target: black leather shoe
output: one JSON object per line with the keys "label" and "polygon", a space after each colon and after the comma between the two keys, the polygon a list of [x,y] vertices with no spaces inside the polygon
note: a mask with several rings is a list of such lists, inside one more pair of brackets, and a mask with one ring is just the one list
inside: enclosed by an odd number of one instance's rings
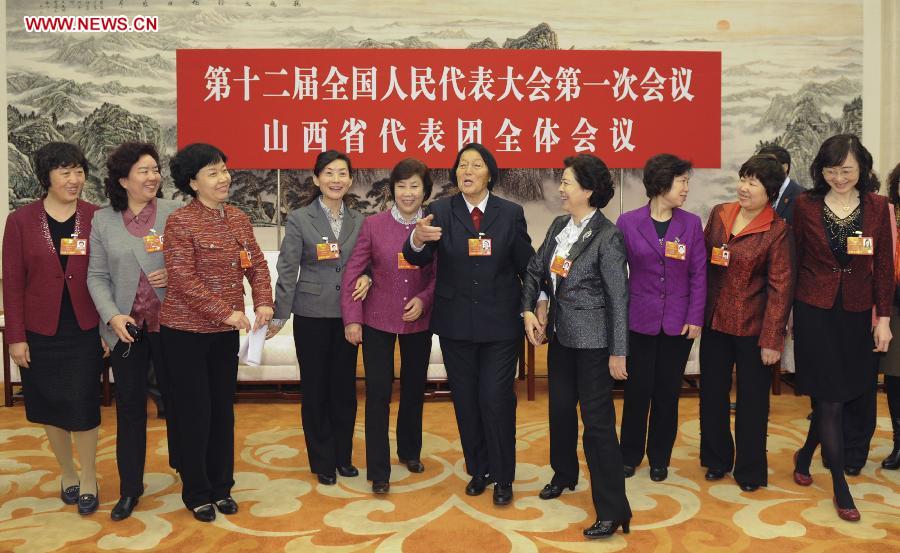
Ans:
{"label": "black leather shoe", "polygon": [[474,476],[466,486],[465,493],[470,496],[477,496],[482,494],[490,481],[488,476]]}
{"label": "black leather shoe", "polygon": [[759,489],[760,485],[759,484],[751,483],[742,483],[740,484],[739,485],[740,489],[745,492],[753,492]]}
{"label": "black leather shoe", "polygon": [[357,468],[351,464],[344,466],[337,466],[337,473],[344,477],[354,477],[358,476],[359,472]]}
{"label": "black leather shoe", "polygon": [[500,506],[507,505],[511,503],[513,496],[512,484],[498,484],[500,483],[494,485],[493,494],[493,504]]}
{"label": "black leather shoe", "polygon": [[900,441],[894,441],[893,451],[883,460],[881,464],[882,468],[889,470],[896,470],[900,469]]}
{"label": "black leather shoe", "polygon": [[420,473],[424,472],[425,468],[421,461],[419,459],[403,460],[401,458],[401,463],[405,464],[408,470],[413,473]]}
{"label": "black leather shoe", "polygon": [[64,488],[63,489],[61,483],[61,488],[60,497],[63,502],[68,505],[73,505],[77,503],[79,498],[80,492],[80,484],[78,484]]}
{"label": "black leather shoe", "polygon": [[336,477],[335,473],[329,474],[317,473],[317,478],[320,483],[324,485],[336,485]]}
{"label": "black leather shoe", "polygon": [[192,510],[193,515],[196,520],[203,522],[213,522],[216,518],[216,513],[215,509],[212,504],[207,504],[196,508]]}
{"label": "black leather shoe", "polygon": [[621,525],[623,533],[628,534],[630,530],[629,527],[630,520],[618,521],[602,521],[598,520],[591,526],[582,532],[585,537],[590,539],[605,538],[612,536]]}
{"label": "black leather shoe", "polygon": [[634,476],[636,470],[634,466],[627,465],[623,465],[624,477],[627,478]]}
{"label": "black leather shoe", "polygon": [[650,476],[651,480],[655,482],[659,482],[663,481],[667,479],[668,473],[667,467],[650,467]]}
{"label": "black leather shoe", "polygon": [[846,467],[845,466],[844,471],[847,476],[851,476],[855,477],[860,475],[862,468],[860,467]]}
{"label": "black leather shoe", "polygon": [[225,515],[232,515],[238,513],[238,505],[234,499],[230,496],[226,498],[215,502],[215,505],[219,512]]}
{"label": "black leather shoe", "polygon": [[390,488],[390,485],[388,481],[373,481],[372,486],[372,490],[374,494],[379,495],[384,495],[388,493]]}
{"label": "black leather shoe", "polygon": [[557,498],[562,495],[565,488],[569,488],[571,490],[575,490],[575,485],[561,486],[551,483],[544,486],[544,487],[539,494],[540,499],[547,500]]}
{"label": "black leather shoe", "polygon": [[88,515],[93,513],[99,508],[99,490],[97,494],[81,494],[78,499],[78,504],[77,508],[80,515]]}
{"label": "black leather shoe", "polygon": [[139,497],[123,496],[122,495],[112,510],[110,516],[113,521],[120,521],[130,517],[134,509],[137,505],[139,501]]}
{"label": "black leather shoe", "polygon": [[711,468],[706,471],[705,478],[708,481],[716,481],[722,479],[727,473],[727,471],[719,469],[713,469]]}

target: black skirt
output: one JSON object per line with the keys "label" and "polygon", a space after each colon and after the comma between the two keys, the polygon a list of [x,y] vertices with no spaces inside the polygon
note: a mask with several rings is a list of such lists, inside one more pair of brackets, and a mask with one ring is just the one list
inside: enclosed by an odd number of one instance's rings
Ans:
{"label": "black skirt", "polygon": [[819,400],[838,402],[846,402],[858,397],[870,389],[878,366],[878,360],[874,352],[874,340],[872,332],[872,311],[855,312],[843,310],[840,293],[831,309],[823,309],[798,301],[794,303],[793,315],[794,349],[797,391]]}
{"label": "black skirt", "polygon": [[27,420],[34,423],[54,426],[70,431],[84,431],[92,429],[100,424],[100,379],[103,365],[99,334],[97,327],[85,331],[80,329],[75,320],[60,320],[56,336],[46,336],[26,331],[26,339],[29,347],[31,362],[29,368],[20,368]]}

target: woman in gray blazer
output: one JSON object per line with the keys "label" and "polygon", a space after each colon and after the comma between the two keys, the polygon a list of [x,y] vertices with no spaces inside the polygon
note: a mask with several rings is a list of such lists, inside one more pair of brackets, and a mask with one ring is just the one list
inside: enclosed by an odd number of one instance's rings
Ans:
{"label": "woman in gray blazer", "polygon": [[[301,418],[311,470],[323,485],[336,484],[336,471],[343,477],[357,477],[358,471],[352,463],[352,445],[357,406],[355,378],[358,346],[346,341],[341,311],[341,289],[342,273],[354,247],[364,218],[362,214],[344,205],[344,198],[352,184],[352,164],[347,154],[332,150],[319,154],[315,163],[313,181],[320,194],[308,205],[289,213],[277,263],[278,276],[275,294],[275,314],[270,324],[269,337],[277,333],[290,315],[294,315],[293,331],[302,384]],[[358,285],[352,299],[363,298]]]}
{"label": "woman in gray blazer", "polygon": [[177,468],[177,461],[173,449],[174,441],[172,399],[160,345],[160,308],[166,291],[167,275],[164,265],[162,233],[169,215],[181,205],[176,201],[161,199],[159,155],[153,145],[144,143],[124,143],[110,154],[107,161],[106,193],[111,205],[95,212],[90,239],[90,254],[87,282],[90,293],[101,319],[100,333],[111,349],[110,361],[115,381],[117,424],[116,456],[120,482],[120,499],[110,513],[115,522],[129,517],[143,492],[143,479],[146,445],[146,408],[148,369],[152,365],[166,410],[170,467]]}
{"label": "woman in gray blazer", "polygon": [[[603,161],[593,155],[581,154],[567,159],[559,188],[563,208],[570,214],[554,219],[543,243],[528,265],[527,276],[523,283],[522,306],[526,334],[531,344],[540,345],[545,335],[549,338],[548,361],[551,465],[555,475],[539,494],[541,500],[560,497],[564,488],[574,489],[578,481],[577,439],[578,431],[576,406],[580,403],[584,427],[583,444],[591,480],[592,495],[597,517],[596,522],[582,533],[588,538],[610,537],[620,526],[628,534],[631,512],[626,495],[621,452],[617,441],[612,393],[613,381],[627,379],[626,364],[628,333],[628,283],[625,246],[621,231],[599,211],[613,198],[614,188],[610,173]],[[534,313],[542,289],[550,294],[549,317],[545,328]]]}

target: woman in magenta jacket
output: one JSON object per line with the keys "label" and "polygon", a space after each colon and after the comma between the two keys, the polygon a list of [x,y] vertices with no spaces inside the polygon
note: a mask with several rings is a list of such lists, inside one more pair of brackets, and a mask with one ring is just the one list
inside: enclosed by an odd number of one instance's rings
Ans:
{"label": "woman in magenta jacket", "polygon": [[[431,346],[430,318],[435,284],[435,263],[420,268],[407,263],[401,252],[418,219],[422,217],[422,203],[431,194],[432,184],[429,169],[419,160],[408,158],[396,164],[389,178],[394,204],[391,209],[365,219],[343,276],[341,303],[346,339],[355,345],[362,344],[366,383],[365,433],[367,472],[374,494],[384,494],[389,491],[390,463],[388,423],[394,368],[394,345],[399,336],[401,360],[401,391],[396,433],[398,458],[412,472],[421,472],[425,469],[421,462],[423,397]],[[372,279],[372,285],[363,301],[353,299],[354,283],[367,269]]]}
{"label": "woman in magenta jacket", "polygon": [[692,163],[669,154],[660,154],[649,159],[645,165],[643,180],[650,202],[645,206],[621,215],[616,223],[624,234],[629,270],[629,359],[620,438],[625,476],[630,478],[642,459],[646,448],[652,481],[666,480],[672,449],[677,433],[678,403],[681,380],[693,341],[699,335],[703,322],[706,292],[706,253],[702,224],[699,217],[681,209],[687,197]]}

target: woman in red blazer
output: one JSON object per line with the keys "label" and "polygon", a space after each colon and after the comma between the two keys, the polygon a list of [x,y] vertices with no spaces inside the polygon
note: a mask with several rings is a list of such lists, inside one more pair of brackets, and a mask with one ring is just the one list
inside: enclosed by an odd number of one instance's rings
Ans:
{"label": "woman in red blazer", "polygon": [[[733,476],[744,492],[751,492],[767,484],[766,438],[771,367],[780,360],[790,306],[794,274],[789,226],[771,208],[785,177],[781,165],[772,155],[754,155],[739,169],[738,202],[714,206],[705,230],[707,251],[709,255],[705,325],[700,346],[701,385],[700,394],[701,465],[707,468],[706,481],[720,480],[733,468]],[[738,407],[735,418],[735,436],[731,434],[729,401],[733,371],[736,375],[737,403]]]}
{"label": "woman in red blazer", "polygon": [[[796,200],[794,218],[798,272],[794,310],[795,363],[797,390],[814,398],[814,410],[806,443],[795,455],[794,481],[806,487],[812,483],[809,467],[813,453],[820,442],[830,463],[835,505],[839,518],[855,522],[860,518],[844,476],[844,438],[842,428],[842,412],[856,402],[865,401],[865,391],[874,379],[877,361],[873,351],[886,352],[892,337],[889,325],[894,284],[892,242],[887,198],[868,192],[873,158],[855,135],[844,134],[831,137],[823,143],[810,168],[814,188]],[[878,323],[872,324],[873,305]]]}
{"label": "woman in red blazer", "polygon": [[[6,334],[12,359],[20,368],[27,420],[44,426],[48,440],[61,469],[61,498],[66,504],[77,505],[81,515],[93,513],[99,505],[95,460],[100,418],[99,389],[102,355],[98,326],[99,318],[87,288],[88,244],[93,214],[97,207],[79,199],[88,174],[88,162],[79,148],[69,143],[52,142],[35,151],[35,173],[46,192],[44,197],[18,209],[8,216],[3,242],[3,294],[6,313]],[[74,465],[72,445],[73,437],[82,469],[80,477]]]}

